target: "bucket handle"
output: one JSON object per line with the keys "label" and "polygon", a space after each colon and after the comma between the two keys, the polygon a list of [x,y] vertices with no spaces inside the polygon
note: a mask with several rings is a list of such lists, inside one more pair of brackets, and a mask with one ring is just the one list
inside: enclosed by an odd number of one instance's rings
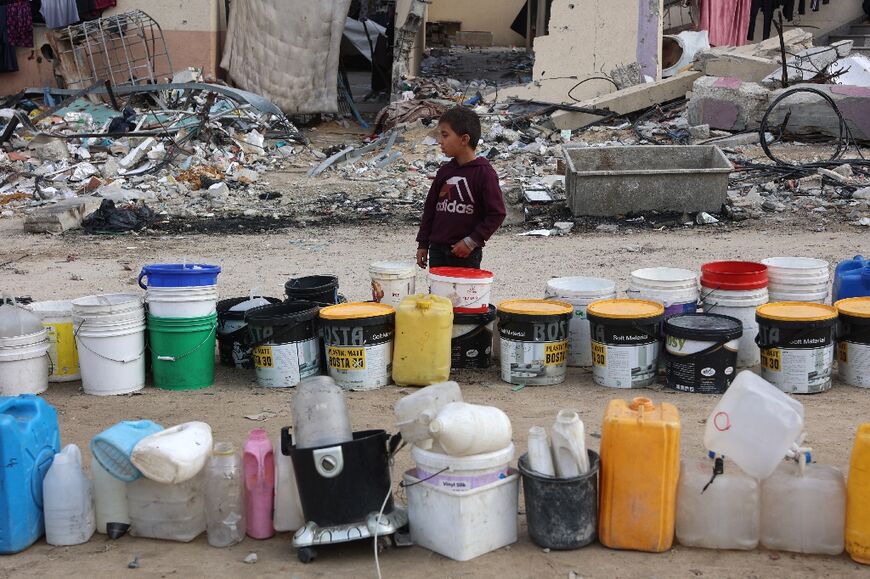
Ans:
{"label": "bucket handle", "polygon": [[[77,345],[79,345],[83,347],[91,353],[100,358],[117,363],[125,364],[139,360],[145,354],[145,348],[137,355],[131,358],[121,359],[115,359],[104,355],[91,349],[84,341],[76,340]],[[74,338],[78,338],[79,332],[85,322],[83,320],[76,329],[74,333]]]}
{"label": "bucket handle", "polygon": [[152,348],[149,343],[148,349],[157,356],[157,360],[160,361],[176,362],[196,352],[204,345],[208,342],[215,333],[217,328],[217,323],[215,322],[212,327],[210,332],[208,334],[199,344],[189,351],[179,356],[167,356],[161,355]]}
{"label": "bucket handle", "polygon": [[137,282],[138,284],[141,289],[146,290],[148,289],[147,285],[143,284],[142,280],[148,275],[148,271],[147,273],[144,268],[140,271],[139,277],[138,275]]}

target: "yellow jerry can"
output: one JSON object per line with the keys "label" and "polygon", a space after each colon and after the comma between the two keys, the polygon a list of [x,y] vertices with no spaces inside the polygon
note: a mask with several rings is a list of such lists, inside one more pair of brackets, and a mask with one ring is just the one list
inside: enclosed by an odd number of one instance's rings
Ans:
{"label": "yellow jerry can", "polygon": [[395,337],[392,372],[394,382],[399,385],[425,386],[449,380],[451,364],[451,347],[453,316],[453,306],[451,301],[445,297],[426,294],[415,294],[403,298],[396,311],[395,326]]}
{"label": "yellow jerry can", "polygon": [[851,455],[850,468],[847,480],[847,491],[845,537],[845,548],[855,562],[870,566],[870,423],[862,423],[858,429]]}

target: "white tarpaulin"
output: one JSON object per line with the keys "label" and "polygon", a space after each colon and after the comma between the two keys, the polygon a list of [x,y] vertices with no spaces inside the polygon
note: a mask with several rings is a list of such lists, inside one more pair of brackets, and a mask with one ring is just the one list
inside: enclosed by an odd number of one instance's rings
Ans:
{"label": "white tarpaulin", "polygon": [[364,57],[370,61],[372,60],[372,49],[376,46],[379,35],[385,34],[386,28],[370,20],[363,22],[348,17],[345,24],[344,35],[348,40]]}
{"label": "white tarpaulin", "polygon": [[233,83],[240,88],[260,95],[272,101],[287,114],[306,114],[322,112],[337,112],[337,76],[340,45],[351,0],[235,0],[232,4],[221,68],[225,69]]}

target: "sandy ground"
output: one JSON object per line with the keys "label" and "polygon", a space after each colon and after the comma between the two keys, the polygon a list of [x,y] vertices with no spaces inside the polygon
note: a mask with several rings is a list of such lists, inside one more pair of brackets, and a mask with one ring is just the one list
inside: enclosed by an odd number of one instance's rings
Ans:
{"label": "sandy ground", "polygon": [[[53,237],[22,234],[20,221],[6,220],[0,223],[0,265],[0,285],[2,291],[41,300],[71,298],[98,292],[138,292],[134,278],[142,265],[156,262],[199,261],[221,264],[221,297],[245,295],[251,287],[279,297],[286,279],[300,274],[329,273],[340,275],[342,292],[352,299],[368,298],[367,263],[383,259],[413,259],[413,228],[396,226],[293,229],[256,236],[149,236],[91,237],[76,233]],[[637,231],[630,235],[593,234],[541,239],[499,233],[485,252],[484,265],[496,273],[495,299],[542,296],[545,279],[559,275],[596,275],[614,278],[624,290],[630,270],[641,266],[668,265],[697,269],[704,261],[733,258],[756,259],[779,254],[816,256],[834,261],[859,253],[870,254],[870,238],[852,228],[809,232],[795,228],[761,231],[748,226],[724,231]],[[676,547],[663,555],[615,551],[596,546],[570,552],[545,552],[528,540],[521,502],[519,543],[463,564],[419,548],[389,549],[380,556],[384,576],[468,576],[567,577],[572,570],[581,577],[866,577],[868,572],[846,557],[803,556],[765,551],[722,552]],[[306,567],[297,561],[289,533],[264,542],[250,539],[229,549],[209,548],[204,535],[189,545],[125,537],[112,543],[97,535],[87,545],[58,549],[41,542],[21,554],[0,558],[0,578],[70,575],[101,577],[145,577],[330,576],[374,576],[375,570],[370,542],[322,549],[316,562]],[[148,387],[141,395],[101,398],[82,394],[79,383],[53,384],[44,397],[59,410],[63,442],[86,446],[92,436],[121,419],[151,418],[166,425],[203,419],[213,426],[216,439],[241,443],[249,429],[263,426],[274,436],[289,422],[292,391],[258,389],[251,373],[218,369],[214,388],[196,392],[165,392]],[[563,385],[514,390],[493,370],[456,373],[467,401],[496,405],[511,415],[518,451],[525,451],[525,433],[532,424],[550,424],[559,408],[577,408],[586,424],[591,447],[598,449],[601,416],[609,398],[634,395],[593,386],[589,370],[571,370]],[[828,393],[800,398],[806,409],[809,438],[816,459],[845,469],[857,424],[870,419],[870,392],[837,384]],[[676,404],[682,415],[682,456],[689,459],[702,455],[703,422],[717,398],[668,392],[659,387],[635,393]],[[392,428],[392,406],[407,390],[389,386],[381,390],[347,395],[355,428]],[[396,474],[412,467],[407,449],[397,458]],[[278,415],[261,423],[243,417],[269,410]],[[241,561],[250,552],[257,552],[260,562],[250,567]],[[141,568],[128,571],[127,562],[138,556]]]}

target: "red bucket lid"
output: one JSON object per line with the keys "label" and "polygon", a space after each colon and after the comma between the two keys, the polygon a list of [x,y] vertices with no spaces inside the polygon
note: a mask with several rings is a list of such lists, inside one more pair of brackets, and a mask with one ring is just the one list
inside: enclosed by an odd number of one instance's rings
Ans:
{"label": "red bucket lid", "polygon": [[702,286],[710,289],[731,290],[736,291],[760,289],[768,286],[767,266],[761,263],[745,261],[721,261],[702,264],[700,281]]}
{"label": "red bucket lid", "polygon": [[436,267],[434,268],[430,268],[430,273],[438,276],[469,279],[489,279],[494,277],[491,271],[472,268],[456,267]]}

